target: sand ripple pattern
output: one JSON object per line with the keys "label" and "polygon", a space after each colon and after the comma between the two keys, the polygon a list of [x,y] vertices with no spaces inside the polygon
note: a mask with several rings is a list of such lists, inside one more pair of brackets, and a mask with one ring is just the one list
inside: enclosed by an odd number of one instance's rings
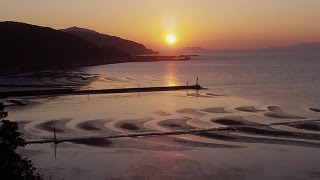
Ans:
{"label": "sand ripple pattern", "polygon": [[57,120],[52,120],[44,122],[41,123],[35,126],[38,129],[54,133],[54,128],[56,133],[65,133],[69,131],[70,131],[66,126],[67,123],[73,119],[59,119]]}
{"label": "sand ripple pattern", "polygon": [[282,108],[281,108],[277,106],[269,106],[268,109],[270,111],[263,114],[267,117],[282,119],[306,119],[306,117],[304,117],[293,115],[288,114],[283,111]]}
{"label": "sand ripple pattern", "polygon": [[114,132],[113,131],[109,129],[104,126],[105,124],[111,121],[111,119],[95,119],[97,120],[92,120],[80,122],[81,123],[76,124],[76,128],[80,130],[92,133],[96,133],[97,134],[101,133],[105,133],[109,134]]}
{"label": "sand ripple pattern", "polygon": [[146,128],[144,125],[145,123],[154,119],[155,118],[149,117],[145,117],[147,118],[135,119],[129,119],[123,120],[115,124],[114,127],[117,127],[115,128],[120,129],[125,132],[147,132],[154,131],[154,130]]}
{"label": "sand ripple pattern", "polygon": [[187,121],[191,120],[193,118],[187,117],[183,117],[181,118],[169,119],[158,122],[157,124],[168,129],[173,130],[183,130],[194,129],[194,127],[189,125],[188,123],[187,125]]}
{"label": "sand ripple pattern", "polygon": [[[219,142],[219,146],[215,143],[210,142],[212,145],[204,144],[209,147],[224,147],[231,143],[255,143],[278,144],[320,148],[320,119],[309,120],[305,120],[305,117],[289,114],[285,112],[278,106],[270,106],[266,108],[269,110],[262,110],[253,106],[243,106],[233,109],[237,111],[227,110],[223,107],[213,107],[202,109],[179,109],[175,115],[164,111],[160,111],[152,112],[158,117],[153,117],[137,118],[120,120],[102,119],[83,121],[76,124],[74,128],[66,126],[73,119],[61,119],[44,121],[37,123],[30,121],[22,121],[19,127],[23,128],[23,132],[30,136],[47,137],[36,131],[47,132],[47,135],[52,136],[54,125],[56,133],[62,138],[61,142],[66,141],[92,146],[107,147],[115,147],[122,146],[120,141],[114,139],[125,137],[133,137],[166,136],[171,135],[178,136],[182,134],[211,140],[214,142]],[[282,121],[269,123],[265,121],[262,123],[257,120],[252,121],[246,114],[256,113],[259,118],[281,119]],[[198,144],[197,146],[204,145],[203,142],[198,142],[196,137],[194,140],[183,140],[176,136],[173,141],[181,143],[185,146]],[[277,126],[285,126],[293,128],[288,130],[280,130]],[[238,114],[233,116],[216,117],[226,114]],[[87,137],[92,133],[100,136]],[[33,124],[32,128],[26,129],[29,124]],[[76,137],[77,138],[65,139],[61,137]],[[300,133],[297,129],[307,130]],[[284,123],[283,119],[289,119]],[[296,118],[296,122],[291,120]],[[202,123],[200,127],[196,125]],[[89,132],[84,134],[80,132]],[[140,140],[144,142],[147,140]]]}
{"label": "sand ripple pattern", "polygon": [[252,106],[243,106],[235,108],[236,110],[246,112],[256,113],[260,112],[264,112],[264,110],[257,109],[256,107]]}
{"label": "sand ripple pattern", "polygon": [[195,109],[190,108],[186,109],[183,109],[177,110],[177,113],[183,114],[196,116],[199,117],[205,116],[208,114],[201,112],[202,111]]}
{"label": "sand ripple pattern", "polygon": [[16,87],[33,88],[31,89],[40,88],[50,88],[73,87],[78,87],[83,86],[88,84],[99,77],[98,75],[82,73],[80,72],[69,71],[51,70],[47,70],[49,71],[44,71],[28,73],[24,73],[15,75],[7,76],[0,77],[0,87]]}
{"label": "sand ripple pattern", "polygon": [[[210,120],[214,123],[220,124],[232,128],[228,131],[218,132],[200,132],[195,134],[206,137],[215,139],[219,139],[225,141],[255,143],[286,144],[299,146],[303,146],[320,147],[320,142],[316,142],[320,140],[320,135],[318,134],[308,133],[294,132],[276,129],[271,126],[283,125],[294,126],[301,123],[306,124],[302,122],[304,121],[280,123],[262,124],[246,120],[244,117],[225,117],[221,118],[217,118]],[[310,128],[310,124],[313,130],[318,130],[319,121],[312,121],[306,126]]]}
{"label": "sand ripple pattern", "polygon": [[229,111],[225,110],[225,108],[223,107],[210,107],[212,108],[208,108],[201,110],[207,113],[232,113]]}

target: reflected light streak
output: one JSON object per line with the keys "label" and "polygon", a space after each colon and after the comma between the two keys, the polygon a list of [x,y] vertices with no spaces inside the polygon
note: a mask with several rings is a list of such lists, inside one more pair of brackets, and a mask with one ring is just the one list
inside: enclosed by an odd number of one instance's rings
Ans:
{"label": "reflected light streak", "polygon": [[169,62],[171,63],[167,63],[166,68],[165,83],[166,86],[175,86],[179,83],[177,83],[176,72],[176,64],[173,62]]}

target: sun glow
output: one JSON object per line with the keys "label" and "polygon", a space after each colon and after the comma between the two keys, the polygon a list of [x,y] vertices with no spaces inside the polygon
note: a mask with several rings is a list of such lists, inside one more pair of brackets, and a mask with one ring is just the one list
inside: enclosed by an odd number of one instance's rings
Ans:
{"label": "sun glow", "polygon": [[173,34],[168,34],[166,37],[166,42],[171,45],[176,43],[176,36]]}

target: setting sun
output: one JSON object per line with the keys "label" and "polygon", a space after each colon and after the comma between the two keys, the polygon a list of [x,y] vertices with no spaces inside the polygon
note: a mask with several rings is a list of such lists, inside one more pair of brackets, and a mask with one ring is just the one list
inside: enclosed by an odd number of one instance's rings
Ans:
{"label": "setting sun", "polygon": [[166,37],[166,42],[169,44],[175,44],[176,40],[176,38],[174,34],[168,34]]}

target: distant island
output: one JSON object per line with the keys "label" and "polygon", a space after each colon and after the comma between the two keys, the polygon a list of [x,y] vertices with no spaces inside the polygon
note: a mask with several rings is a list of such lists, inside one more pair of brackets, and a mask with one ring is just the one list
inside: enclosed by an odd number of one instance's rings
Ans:
{"label": "distant island", "polygon": [[186,53],[202,53],[210,51],[210,50],[200,47],[186,47],[179,49],[179,52]]}
{"label": "distant island", "polygon": [[265,48],[249,49],[220,49],[222,50],[207,49],[200,47],[185,47],[180,49],[178,53],[305,53],[320,54],[320,42],[313,42],[311,43],[302,43],[291,45]]}
{"label": "distant island", "polygon": [[264,51],[268,52],[280,52],[297,53],[320,53],[320,42],[315,42],[311,43],[301,43],[293,45],[284,46],[268,48],[264,49]]}

